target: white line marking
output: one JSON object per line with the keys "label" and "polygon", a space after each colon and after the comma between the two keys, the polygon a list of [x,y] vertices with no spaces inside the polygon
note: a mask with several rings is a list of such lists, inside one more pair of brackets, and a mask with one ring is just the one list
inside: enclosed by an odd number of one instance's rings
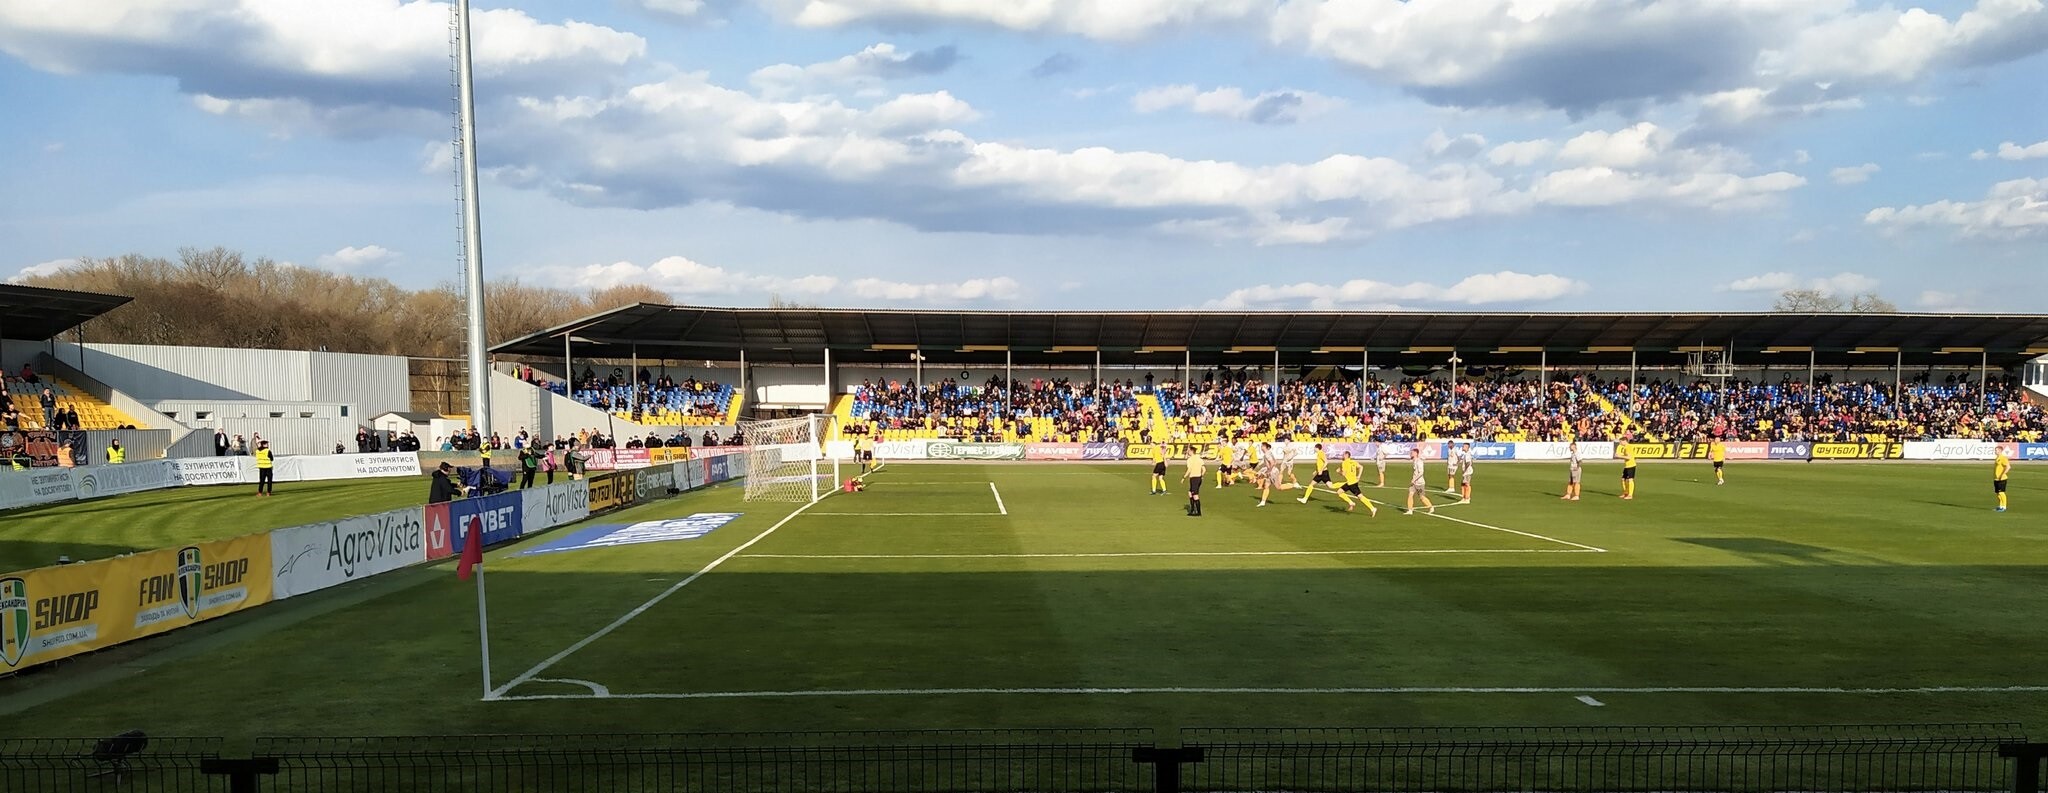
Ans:
{"label": "white line marking", "polygon": [[[749,691],[611,694],[608,699],[678,699],[683,700],[978,695],[1105,695],[1186,694],[1316,695],[1525,694],[1774,694],[1877,695],[1973,693],[2048,693],[2048,685],[2012,686],[1844,687],[1734,687],[1696,686],[1584,688],[1532,687],[1344,687],[1320,688],[1260,687],[1127,687],[958,688]],[[554,694],[500,697],[504,700],[592,699],[588,695]]]}
{"label": "white line marking", "polygon": [[1576,700],[1592,707],[1604,707],[1605,703],[1591,696],[1585,695],[1576,696]]}
{"label": "white line marking", "polygon": [[999,491],[998,491],[994,482],[990,481],[988,484],[991,491],[994,496],[1000,514],[1007,515],[1007,511]]}
{"label": "white line marking", "polygon": [[558,678],[535,678],[528,682],[543,683],[556,683],[578,685],[588,688],[592,693],[590,698],[608,698],[612,696],[608,688],[600,684],[590,681],[578,679]]}
{"label": "white line marking", "polygon": [[816,504],[821,503],[822,499],[802,505],[756,536],[707,564],[702,568],[602,628],[543,661],[486,695],[485,700],[502,699],[506,692],[521,684],[532,680],[541,672],[617,629],[722,564],[768,536]]}
{"label": "white line marking", "polygon": [[862,514],[877,514],[877,516],[893,516],[893,518],[907,518],[907,516],[932,516],[932,518],[956,518],[956,516],[971,516],[977,514],[991,518],[1000,514],[1010,514],[1010,512],[810,512],[814,519],[820,516],[862,516]]}
{"label": "white line marking", "polygon": [[1513,534],[1568,546],[1590,552],[1607,553],[1606,549],[1527,532],[1495,526],[1459,518],[1431,513],[1424,513],[1428,516],[1481,528]]}
{"label": "white line marking", "polygon": [[1516,554],[1552,553],[1590,553],[1595,551],[1576,549],[1391,549],[1384,550],[1270,551],[1164,552],[1101,552],[1033,553],[943,554],[748,554],[743,558],[756,559],[991,559],[1014,558],[1119,558],[1142,557],[1236,557],[1436,554],[1489,553]]}

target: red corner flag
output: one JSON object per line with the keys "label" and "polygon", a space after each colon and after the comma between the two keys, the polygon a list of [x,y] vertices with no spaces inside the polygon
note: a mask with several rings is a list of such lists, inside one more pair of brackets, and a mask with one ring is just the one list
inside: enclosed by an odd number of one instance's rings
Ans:
{"label": "red corner flag", "polygon": [[481,533],[483,529],[481,517],[477,516],[472,524],[468,527],[461,556],[457,568],[458,578],[467,581],[471,576],[473,568],[482,564],[483,560]]}

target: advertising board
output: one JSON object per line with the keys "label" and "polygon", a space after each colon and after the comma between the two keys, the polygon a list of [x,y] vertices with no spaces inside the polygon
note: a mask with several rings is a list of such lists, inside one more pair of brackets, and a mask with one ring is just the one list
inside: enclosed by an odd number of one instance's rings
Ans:
{"label": "advertising board", "polygon": [[394,570],[427,560],[422,508],[416,507],[279,530],[270,532],[273,599],[282,599],[342,584],[353,580]]}
{"label": "advertising board", "polygon": [[73,476],[77,498],[85,499],[167,488],[174,484],[174,466],[170,460],[147,460],[116,465],[99,465],[75,470]]}
{"label": "advertising board", "polygon": [[1819,443],[1811,443],[1812,459],[1819,460],[1899,459],[1903,457],[1904,443],[1893,442]]}
{"label": "advertising board", "polygon": [[271,598],[271,550],[269,534],[256,534],[225,540],[143,552],[85,563],[48,567],[0,576],[0,671],[11,671],[161,633],[268,602]]}
{"label": "advertising board", "polygon": [[519,491],[522,498],[521,516],[523,533],[529,534],[580,520],[588,515],[589,484],[585,481],[570,481]]}

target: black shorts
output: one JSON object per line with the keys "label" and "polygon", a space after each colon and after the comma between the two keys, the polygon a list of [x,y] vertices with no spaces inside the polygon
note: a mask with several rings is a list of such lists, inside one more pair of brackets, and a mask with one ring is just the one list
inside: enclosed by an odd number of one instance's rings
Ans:
{"label": "black shorts", "polygon": [[1355,483],[1348,483],[1340,488],[1341,492],[1355,496],[1360,496],[1362,493],[1360,485]]}
{"label": "black shorts", "polygon": [[1994,480],[1994,493],[2003,493],[2007,492],[2007,488],[2008,482],[2005,480]]}
{"label": "black shorts", "polygon": [[1223,474],[1233,474],[1236,470],[1236,466],[1226,464],[1219,466],[1219,471]]}
{"label": "black shorts", "polygon": [[1188,479],[1188,491],[1190,495],[1199,495],[1202,487],[1203,479],[1201,476]]}
{"label": "black shorts", "polygon": [[1622,472],[1622,479],[1627,480],[1632,480],[1636,478],[1637,468],[1624,468]]}
{"label": "black shorts", "polygon": [[1713,461],[1713,468],[1717,470],[1722,470],[1725,466],[1725,461]]}
{"label": "black shorts", "polygon": [[1152,469],[1152,473],[1156,476],[1164,475],[1167,470],[1167,465],[1163,462],[1155,462]]}
{"label": "black shorts", "polygon": [[1317,471],[1312,478],[1312,483],[1328,485],[1332,480],[1330,474],[1326,471]]}
{"label": "black shorts", "polygon": [[873,451],[863,451],[860,458],[864,461],[871,461],[874,459],[874,455]]}

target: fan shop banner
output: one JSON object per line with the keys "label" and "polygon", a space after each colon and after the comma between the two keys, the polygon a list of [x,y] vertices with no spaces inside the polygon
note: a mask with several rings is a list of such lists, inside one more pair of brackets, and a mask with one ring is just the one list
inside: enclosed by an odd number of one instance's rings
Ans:
{"label": "fan shop banner", "polygon": [[269,533],[272,563],[272,598],[283,599],[343,584],[353,580],[391,571],[427,560],[423,508],[416,507],[279,530]]}
{"label": "fan shop banner", "polygon": [[271,599],[271,559],[269,535],[257,534],[232,539],[147,552],[79,564],[48,567],[0,576],[0,672],[13,671],[169,631],[265,603]]}
{"label": "fan shop banner", "polygon": [[1811,443],[1812,459],[1819,460],[1903,459],[1904,444],[1899,442],[1827,443]]}
{"label": "fan shop banner", "polygon": [[184,458],[170,460],[174,484],[181,486],[197,486],[223,484],[250,483],[257,479],[251,458],[238,457]]}
{"label": "fan shop banner", "polygon": [[175,484],[174,466],[169,460],[150,460],[132,463],[96,466],[74,471],[74,478],[78,498],[85,499],[168,488]]}
{"label": "fan shop banner", "polygon": [[928,441],[925,450],[926,458],[935,460],[1026,460],[1026,446],[1020,443],[978,443],[943,441]]}
{"label": "fan shop banner", "polygon": [[1935,441],[1915,442],[1911,441],[1903,443],[1903,458],[1911,460],[1956,461],[1988,461],[1994,459],[1999,449],[2004,448],[2010,458],[2019,456],[2019,444],[2001,444],[1985,440],[1967,439],[1944,439]]}
{"label": "fan shop banner", "polygon": [[522,499],[521,514],[522,534],[530,534],[581,520],[589,515],[589,481],[571,481],[519,491]]}
{"label": "fan shop banner", "polygon": [[22,470],[0,470],[0,509],[10,509],[25,506],[72,500],[77,499],[75,469],[60,468]]}

